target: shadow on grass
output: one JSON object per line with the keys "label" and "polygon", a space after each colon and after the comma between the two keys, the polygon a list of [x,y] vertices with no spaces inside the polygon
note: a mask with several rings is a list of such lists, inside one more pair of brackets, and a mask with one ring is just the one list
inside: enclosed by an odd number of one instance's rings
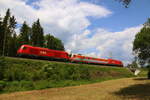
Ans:
{"label": "shadow on grass", "polygon": [[117,95],[121,96],[125,98],[131,99],[146,100],[150,100],[150,83],[145,83],[147,84],[139,84],[128,86],[130,87],[123,88],[120,90],[116,92],[115,91],[115,95]]}
{"label": "shadow on grass", "polygon": [[147,78],[135,78],[134,80],[140,81],[145,80],[150,80]]}

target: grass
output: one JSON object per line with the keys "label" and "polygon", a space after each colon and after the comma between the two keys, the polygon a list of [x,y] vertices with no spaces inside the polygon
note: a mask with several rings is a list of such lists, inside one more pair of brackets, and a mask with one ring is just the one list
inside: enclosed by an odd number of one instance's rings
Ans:
{"label": "grass", "polygon": [[8,94],[4,94],[0,95],[0,100],[40,100],[149,100],[150,98],[150,94],[149,96],[150,90],[150,80],[148,80],[144,78],[122,78],[124,79],[111,80],[99,83],[84,85],[76,86],[61,88],[55,88],[42,90],[38,90],[23,92],[19,92]]}
{"label": "grass", "polygon": [[140,69],[141,71],[138,76],[139,77],[147,77],[148,72],[148,68],[142,68]]}
{"label": "grass", "polygon": [[132,73],[127,69],[125,68],[114,67],[108,66],[93,65],[79,64],[73,64],[61,62],[53,62],[41,60],[26,59],[18,58],[4,57],[6,58],[0,58],[0,93],[6,93],[18,91],[22,91],[33,90],[51,88],[62,87],[79,85],[92,83],[99,82],[107,80],[122,78],[129,77],[133,77]]}

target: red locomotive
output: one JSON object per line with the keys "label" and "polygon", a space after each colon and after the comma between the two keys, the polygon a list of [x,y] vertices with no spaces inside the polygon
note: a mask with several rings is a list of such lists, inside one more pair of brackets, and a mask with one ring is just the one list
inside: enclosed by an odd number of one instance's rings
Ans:
{"label": "red locomotive", "polygon": [[46,48],[36,47],[35,47],[28,45],[23,45],[18,49],[17,54],[17,55],[21,56],[25,56],[37,58],[45,58],[51,60],[59,60],[74,62],[78,62],[92,64],[96,64],[111,65],[123,67],[123,63],[121,61],[112,59],[108,59],[96,58],[90,57],[79,55],[75,55],[69,56],[72,55],[64,51],[54,50]]}
{"label": "red locomotive", "polygon": [[52,60],[69,60],[69,54],[67,52],[63,51],[54,50],[46,48],[36,47],[35,47],[28,45],[23,45],[18,49],[17,54],[19,56],[28,56],[36,58],[46,58]]}

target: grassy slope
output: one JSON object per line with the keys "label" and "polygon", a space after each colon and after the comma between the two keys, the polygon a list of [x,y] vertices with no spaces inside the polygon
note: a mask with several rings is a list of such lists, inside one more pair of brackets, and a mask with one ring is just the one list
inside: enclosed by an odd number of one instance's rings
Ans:
{"label": "grassy slope", "polygon": [[6,57],[4,61],[4,63],[3,70],[0,71],[4,73],[1,73],[3,77],[1,77],[0,86],[0,90],[2,93],[6,92],[23,91],[37,89],[43,89],[47,88],[60,87],[77,85],[86,84],[103,81],[106,80],[121,78],[126,77],[131,77],[133,76],[130,71],[125,68],[121,68],[108,66],[92,65],[80,64],[73,64],[61,62],[53,62],[40,60],[26,59],[18,58],[14,58]]}

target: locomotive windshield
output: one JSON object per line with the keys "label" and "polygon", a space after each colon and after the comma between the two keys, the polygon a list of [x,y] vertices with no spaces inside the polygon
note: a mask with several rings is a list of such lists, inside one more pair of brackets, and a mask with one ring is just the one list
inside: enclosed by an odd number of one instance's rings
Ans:
{"label": "locomotive windshield", "polygon": [[24,50],[28,48],[23,46],[20,48]]}

